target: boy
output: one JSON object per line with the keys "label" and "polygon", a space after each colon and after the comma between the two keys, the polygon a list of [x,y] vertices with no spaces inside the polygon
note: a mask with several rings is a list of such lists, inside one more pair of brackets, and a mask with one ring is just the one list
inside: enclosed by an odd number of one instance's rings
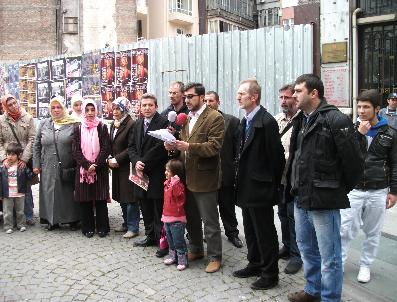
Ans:
{"label": "boy", "polygon": [[0,198],[3,198],[4,228],[7,234],[11,234],[13,231],[13,210],[15,206],[17,228],[22,232],[26,231],[24,211],[24,202],[25,194],[27,191],[27,181],[33,177],[32,172],[27,167],[23,168],[18,167],[19,160],[23,150],[21,146],[16,143],[12,142],[7,145],[6,152],[6,159],[0,169]]}

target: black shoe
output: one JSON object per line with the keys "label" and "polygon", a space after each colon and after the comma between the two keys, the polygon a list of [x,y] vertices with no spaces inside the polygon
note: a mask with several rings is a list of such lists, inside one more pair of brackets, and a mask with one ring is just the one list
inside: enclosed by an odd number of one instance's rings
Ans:
{"label": "black shoe", "polygon": [[156,257],[161,258],[167,255],[168,255],[169,251],[167,247],[166,249],[158,249],[155,254]]}
{"label": "black shoe", "polygon": [[94,236],[94,232],[84,232],[83,235],[88,238],[90,238]]}
{"label": "black shoe", "polygon": [[98,232],[98,236],[102,238],[107,236],[109,234],[106,232]]}
{"label": "black shoe", "polygon": [[142,247],[155,246],[157,245],[156,241],[148,237],[147,237],[143,239],[138,241],[135,241],[133,244],[134,247]]}
{"label": "black shoe", "polygon": [[270,289],[278,285],[279,280],[278,276],[276,277],[271,278],[265,277],[261,277],[250,285],[251,289],[258,290],[265,290]]}
{"label": "black shoe", "polygon": [[69,223],[70,230],[73,231],[77,231],[79,227],[79,223],[78,221],[76,222]]}
{"label": "black shoe", "polygon": [[228,236],[228,241],[230,241],[234,246],[238,248],[242,248],[243,247],[243,243],[242,242],[238,237],[239,236],[230,236],[229,238]]}
{"label": "black shoe", "polygon": [[245,268],[235,271],[234,271],[232,275],[235,277],[240,278],[246,278],[255,276],[259,276],[261,275],[261,271],[253,268],[245,267]]}
{"label": "black shoe", "polygon": [[285,273],[288,274],[294,274],[298,272],[301,268],[302,266],[302,262],[294,259],[293,259],[291,260],[290,260],[284,270]]}
{"label": "black shoe", "polygon": [[279,256],[279,260],[280,259],[288,260],[290,258],[290,254],[288,248],[287,249],[284,245],[279,251],[278,258]]}
{"label": "black shoe", "polygon": [[53,224],[55,225],[48,224],[46,228],[48,231],[52,231],[56,229],[59,229],[60,228],[59,224]]}

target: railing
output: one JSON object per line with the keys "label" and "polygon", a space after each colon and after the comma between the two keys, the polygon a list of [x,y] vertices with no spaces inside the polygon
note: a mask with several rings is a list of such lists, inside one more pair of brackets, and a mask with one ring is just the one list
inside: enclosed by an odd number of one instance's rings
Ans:
{"label": "railing", "polygon": [[221,9],[228,12],[246,19],[253,20],[253,4],[252,0],[207,0],[207,10],[214,10]]}
{"label": "railing", "polygon": [[192,0],[170,0],[169,3],[169,12],[173,13],[176,12],[192,16]]}
{"label": "railing", "polygon": [[387,14],[396,13],[397,9],[397,1],[395,0],[358,0],[358,5],[356,6],[363,9],[363,11],[362,16],[366,17],[369,16],[382,15]]}

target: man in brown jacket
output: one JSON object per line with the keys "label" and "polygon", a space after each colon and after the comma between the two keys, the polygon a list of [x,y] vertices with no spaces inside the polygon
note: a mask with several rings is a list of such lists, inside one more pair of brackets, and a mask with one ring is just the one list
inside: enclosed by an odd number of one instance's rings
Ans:
{"label": "man in brown jacket", "polygon": [[189,83],[185,88],[185,93],[186,105],[190,111],[188,120],[182,127],[180,136],[182,140],[177,140],[174,145],[165,144],[166,150],[179,150],[185,163],[187,192],[186,214],[187,218],[187,228],[190,238],[188,260],[193,261],[204,257],[203,241],[202,220],[204,224],[204,233],[207,244],[207,254],[209,261],[205,271],[210,274],[220,269],[222,257],[222,245],[221,234],[217,204],[217,192],[220,188],[221,180],[220,153],[223,142],[225,125],[223,116],[217,111],[212,109],[205,104],[205,89],[201,83]]}

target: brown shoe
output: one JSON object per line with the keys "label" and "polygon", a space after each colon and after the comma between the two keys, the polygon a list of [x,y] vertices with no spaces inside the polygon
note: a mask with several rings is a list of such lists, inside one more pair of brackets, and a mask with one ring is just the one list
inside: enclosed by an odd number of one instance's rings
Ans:
{"label": "brown shoe", "polygon": [[217,260],[211,260],[208,264],[205,270],[208,273],[213,273],[219,270],[221,266],[221,262]]}
{"label": "brown shoe", "polygon": [[196,253],[188,252],[188,260],[189,262],[194,261],[200,259],[201,259],[205,256],[204,255],[203,253]]}
{"label": "brown shoe", "polygon": [[321,298],[316,296],[313,296],[307,293],[303,290],[301,290],[301,291],[288,294],[288,300],[292,302],[320,302],[321,300]]}

